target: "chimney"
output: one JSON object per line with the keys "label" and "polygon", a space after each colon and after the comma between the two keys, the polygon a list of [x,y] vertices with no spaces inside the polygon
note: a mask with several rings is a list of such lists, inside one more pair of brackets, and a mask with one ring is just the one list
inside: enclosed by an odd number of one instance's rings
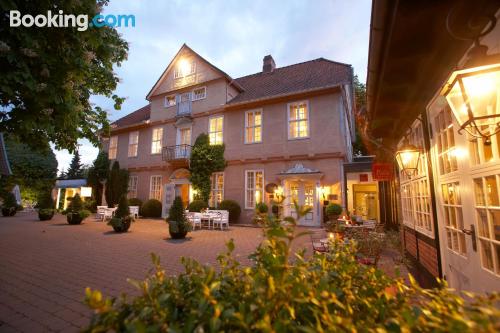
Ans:
{"label": "chimney", "polygon": [[263,71],[264,73],[268,73],[273,72],[276,67],[275,61],[274,60],[271,55],[266,55],[263,59]]}

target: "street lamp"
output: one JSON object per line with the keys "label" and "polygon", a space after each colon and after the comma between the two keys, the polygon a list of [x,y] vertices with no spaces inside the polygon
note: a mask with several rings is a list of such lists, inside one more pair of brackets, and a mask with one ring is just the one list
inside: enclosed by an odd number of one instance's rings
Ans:
{"label": "street lamp", "polygon": [[405,173],[409,176],[411,176],[416,173],[418,169],[418,165],[420,158],[421,151],[415,146],[409,143],[408,138],[404,138],[403,146],[396,152],[396,158],[399,167],[401,171]]}
{"label": "street lamp", "polygon": [[467,60],[463,67],[453,72],[447,81],[441,93],[446,99],[460,127],[459,133],[464,130],[474,137],[480,137],[484,138],[486,144],[490,142],[490,137],[500,131],[500,54],[487,55],[488,47],[484,45],[479,44],[479,37],[484,35],[492,30],[496,24],[496,17],[490,18],[490,27],[484,32],[474,38],[474,45],[467,55]]}

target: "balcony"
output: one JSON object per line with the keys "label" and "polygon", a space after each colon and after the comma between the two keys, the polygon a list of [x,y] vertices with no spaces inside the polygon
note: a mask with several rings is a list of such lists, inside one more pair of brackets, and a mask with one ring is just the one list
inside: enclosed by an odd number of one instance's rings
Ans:
{"label": "balcony", "polygon": [[177,103],[177,117],[180,117],[191,116],[192,108],[192,103],[190,99],[186,100],[181,100],[181,101]]}
{"label": "balcony", "polygon": [[191,152],[192,145],[182,144],[181,145],[169,146],[163,147],[162,152],[162,159],[170,164],[174,166],[188,166]]}

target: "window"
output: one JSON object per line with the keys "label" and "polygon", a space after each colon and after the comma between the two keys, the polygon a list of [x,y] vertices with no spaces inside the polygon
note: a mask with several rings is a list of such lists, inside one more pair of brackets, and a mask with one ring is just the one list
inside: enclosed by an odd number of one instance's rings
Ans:
{"label": "window", "polygon": [[216,172],[218,173],[213,173],[211,177],[211,190],[209,204],[210,207],[218,207],[218,205],[223,199],[224,201],[224,173],[222,172]]}
{"label": "window", "polygon": [[190,62],[186,60],[180,60],[177,65],[174,71],[174,79],[182,78],[193,74],[196,72],[196,63],[193,61]]}
{"label": "window", "polygon": [[109,159],[116,159],[117,153],[118,137],[116,136],[112,136],[110,139],[109,143],[109,147],[108,152]]}
{"label": "window", "polygon": [[161,153],[162,146],[163,128],[159,127],[160,128],[154,128],[152,132],[152,140],[151,153],[153,154],[157,154]]}
{"label": "window", "polygon": [[165,107],[169,107],[177,105],[176,104],[176,96],[174,95],[170,95],[172,96],[166,96],[165,99]]}
{"label": "window", "polygon": [[497,174],[474,179],[474,187],[476,215],[477,224],[478,228],[477,232],[479,240],[479,244],[482,267],[499,275],[500,275],[500,198],[499,194],[500,182],[500,174]]}
{"label": "window", "polygon": [[255,110],[253,111],[247,111],[245,114],[245,143],[258,143],[262,142],[262,110]]}
{"label": "window", "polygon": [[255,209],[255,204],[263,201],[264,174],[263,170],[246,170],[245,173],[245,209]]}
{"label": "window", "polygon": [[434,123],[436,134],[437,148],[437,156],[440,174],[444,175],[451,172],[457,171],[458,167],[456,154],[455,141],[453,129],[452,117],[450,109],[448,108],[442,111],[435,117]]}
{"label": "window", "polygon": [[218,116],[210,118],[209,119],[209,137],[210,143],[211,145],[222,144],[223,142],[223,121],[224,117],[222,116]]}
{"label": "window", "polygon": [[128,190],[128,198],[137,198],[137,190],[138,180],[138,176],[131,176],[129,177]]}
{"label": "window", "polygon": [[134,131],[129,133],[129,140],[128,153],[128,157],[136,157],[138,152],[138,145],[139,133],[138,131]]}
{"label": "window", "polygon": [[460,193],[460,187],[458,182],[454,182],[441,185],[442,193],[443,207],[445,215],[445,226],[447,242],[447,247],[451,250],[459,254],[466,255],[466,246],[465,235],[463,232],[464,226]]}
{"label": "window", "polygon": [[192,99],[193,101],[200,100],[206,98],[206,87],[202,87],[200,88],[194,89],[192,93]]}
{"label": "window", "polygon": [[305,102],[294,103],[288,104],[288,139],[294,139],[305,138],[309,137],[309,111],[308,102],[304,101]]}
{"label": "window", "polygon": [[156,175],[152,176],[151,175],[150,184],[150,191],[149,198],[151,199],[155,199],[161,201],[162,199],[162,176]]}

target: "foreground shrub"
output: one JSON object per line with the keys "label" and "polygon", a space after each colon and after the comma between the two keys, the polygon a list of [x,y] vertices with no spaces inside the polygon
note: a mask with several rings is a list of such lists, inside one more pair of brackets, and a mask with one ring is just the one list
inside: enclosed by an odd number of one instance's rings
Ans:
{"label": "foreground shrub", "polygon": [[133,221],[133,217],[130,215],[130,211],[126,195],[122,195],[119,202],[117,209],[114,215],[107,224],[111,226],[115,232],[127,232],[130,226]]}
{"label": "foreground shrub", "polygon": [[169,223],[169,232],[171,237],[175,239],[183,239],[191,229],[191,224],[187,220],[183,203],[181,197],[176,196],[171,207],[170,206],[169,214],[167,220],[168,225]]}
{"label": "foreground shrub", "polygon": [[293,261],[291,246],[295,238],[294,221],[289,217],[290,226],[284,226],[274,220],[266,221],[264,225],[265,240],[251,257],[254,264],[250,267],[243,267],[235,258],[233,241],[228,242],[227,252],[218,256],[219,268],[201,264],[190,258],[181,259],[186,270],[178,276],[167,276],[157,257],[152,256],[157,271],[144,281],[132,281],[142,295],[133,298],[105,299],[99,291],[86,290],[86,303],[96,312],[86,332],[217,332],[221,331],[230,332],[388,332],[459,332],[468,331],[493,332],[500,329],[500,311],[492,305],[500,300],[499,293],[484,297],[470,295],[470,303],[447,289],[445,283],[438,289],[423,290],[411,278],[411,287],[406,286],[401,279],[393,279],[374,267],[357,264],[355,257],[355,245],[346,246],[342,243],[331,243],[331,253],[314,255],[306,260],[303,251],[294,254]]}
{"label": "foreground shrub", "polygon": [[38,214],[39,220],[43,221],[50,220],[53,218],[55,211],[55,204],[51,194],[50,191],[42,191],[38,196],[38,204],[37,202]]}
{"label": "foreground shrub", "polygon": [[140,215],[144,217],[149,217],[156,218],[161,217],[162,206],[161,202],[155,199],[150,199],[147,201],[141,206],[140,211]]}
{"label": "foreground shrub", "polygon": [[13,193],[11,192],[7,192],[4,194],[2,207],[1,209],[3,217],[4,216],[14,216],[16,213],[18,209],[18,205],[15,197]]}
{"label": "foreground shrub", "polygon": [[66,211],[64,212],[66,215],[68,224],[76,225],[77,224],[81,224],[83,220],[89,216],[91,212],[83,208],[83,203],[79,194],[76,194],[71,200]]}
{"label": "foreground shrub", "polygon": [[188,208],[189,212],[200,212],[208,208],[208,204],[202,200],[195,200],[190,203],[189,202]]}
{"label": "foreground shrub", "polygon": [[237,222],[240,216],[241,212],[241,208],[239,204],[236,201],[232,200],[224,200],[222,201],[221,201],[218,207],[219,210],[225,210],[229,211],[229,218],[230,222]]}
{"label": "foreground shrub", "polygon": [[131,206],[138,206],[139,208],[143,205],[143,201],[137,198],[131,198],[129,199],[128,200],[128,205]]}

